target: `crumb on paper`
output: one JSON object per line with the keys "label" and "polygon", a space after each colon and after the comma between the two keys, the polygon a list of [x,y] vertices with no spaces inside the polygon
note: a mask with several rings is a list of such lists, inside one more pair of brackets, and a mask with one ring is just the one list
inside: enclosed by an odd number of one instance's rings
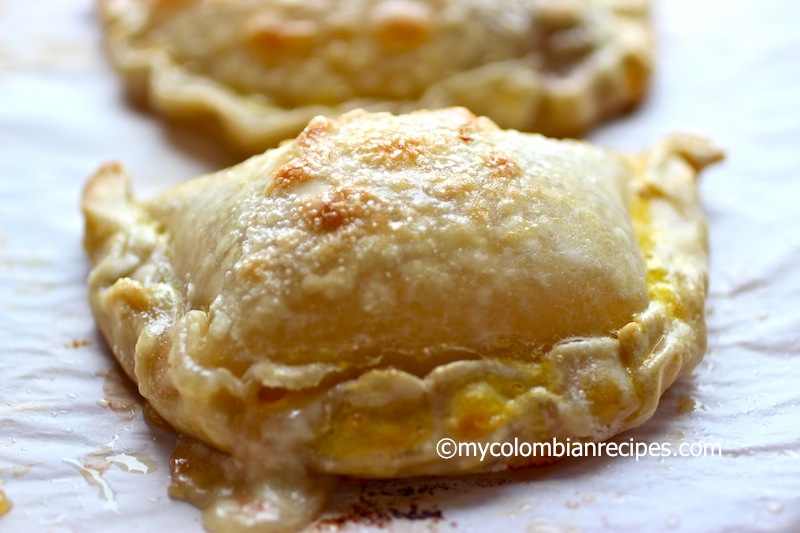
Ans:
{"label": "crumb on paper", "polygon": [[63,345],[67,348],[71,348],[76,349],[87,346],[91,345],[91,341],[84,339],[75,339],[70,342]]}

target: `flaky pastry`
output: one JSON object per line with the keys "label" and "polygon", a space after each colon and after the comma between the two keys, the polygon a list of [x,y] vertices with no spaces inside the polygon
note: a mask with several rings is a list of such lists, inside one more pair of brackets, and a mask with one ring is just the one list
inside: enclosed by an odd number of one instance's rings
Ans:
{"label": "flaky pastry", "polygon": [[651,36],[648,20],[648,0],[525,0],[507,1],[465,0],[361,0],[349,2],[276,0],[100,0],[110,56],[134,93],[159,112],[173,117],[212,118],[212,126],[238,147],[255,154],[297,134],[314,115],[335,115],[357,108],[398,112],[459,105],[491,118],[501,126],[556,136],[577,136],[602,120],[634,106],[644,95],[652,64]]}
{"label": "flaky pastry", "polygon": [[[132,199],[125,173],[116,163],[103,167],[86,186],[83,206],[86,218],[85,247],[94,266],[89,281],[90,306],[113,352],[151,406],[178,430],[214,447],[197,453],[231,460],[215,470],[236,487],[215,490],[176,489],[173,493],[204,505],[209,528],[230,531],[249,522],[269,530],[296,528],[311,519],[325,500],[315,476],[333,474],[386,477],[487,471],[551,461],[549,457],[438,457],[435,444],[444,437],[460,442],[550,441],[600,441],[643,422],[654,413],[659,397],[683,369],[694,367],[705,351],[706,231],[695,183],[697,171],[722,155],[705,141],[689,136],[671,136],[640,156],[627,156],[576,141],[562,141],[498,128],[492,121],[458,108],[398,115],[354,111],[336,119],[315,117],[296,139],[226,170],[184,183],[145,203]],[[192,468],[176,460],[176,477],[186,477]]]}

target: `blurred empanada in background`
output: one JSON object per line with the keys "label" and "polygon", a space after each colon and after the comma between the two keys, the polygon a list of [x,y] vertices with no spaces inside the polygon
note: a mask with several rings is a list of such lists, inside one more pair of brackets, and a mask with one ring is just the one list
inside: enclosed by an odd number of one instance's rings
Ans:
{"label": "blurred empanada in background", "polygon": [[633,107],[644,96],[653,62],[647,0],[316,0],[100,0],[108,47],[113,63],[124,76],[132,93],[162,115],[194,120],[209,132],[219,133],[238,149],[254,154],[296,135],[314,115],[334,116],[356,108],[400,112],[458,105],[490,118],[502,127],[560,137],[578,136],[601,121]]}
{"label": "blurred empanada in background", "polygon": [[[437,441],[490,442],[606,439],[651,417],[665,388],[703,357],[706,341],[704,306],[707,282],[706,228],[697,193],[696,173],[722,155],[703,139],[672,135],[640,155],[625,155],[577,141],[561,141],[499,128],[489,120],[455,108],[399,115],[354,111],[335,120],[317,116],[296,139],[226,170],[186,182],[145,203],[132,198],[126,173],[115,163],[102,168],[87,184],[83,206],[86,218],[85,247],[93,265],[88,285],[92,311],[115,356],[152,407],[178,430],[222,451],[213,453],[199,443],[189,447],[226,465],[191,468],[176,460],[182,488],[173,492],[205,508],[206,525],[221,532],[261,520],[283,529],[298,528],[316,516],[324,500],[319,477],[334,474],[374,477],[451,474],[492,470],[551,461],[552,457],[438,457]],[[203,490],[194,490],[187,470],[202,473]],[[218,472],[222,488],[209,489],[211,472]]]}

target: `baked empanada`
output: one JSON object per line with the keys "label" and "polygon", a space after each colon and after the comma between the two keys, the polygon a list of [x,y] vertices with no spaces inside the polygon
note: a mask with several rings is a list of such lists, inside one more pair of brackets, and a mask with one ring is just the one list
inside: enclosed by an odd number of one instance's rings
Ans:
{"label": "baked empanada", "polygon": [[[261,520],[265,528],[296,528],[312,518],[324,499],[311,475],[334,474],[387,477],[486,471],[553,460],[548,457],[438,457],[435,444],[444,437],[460,442],[603,440],[650,418],[661,395],[682,370],[696,365],[705,351],[706,231],[695,183],[697,171],[722,155],[702,139],[673,135],[640,156],[627,156],[576,141],[561,141],[499,128],[490,120],[456,108],[399,115],[354,111],[336,119],[315,117],[296,139],[231,168],[181,184],[147,203],[132,200],[126,176],[116,163],[99,170],[85,189],[86,249],[94,267],[89,278],[90,303],[98,323],[113,352],[151,406],[176,428],[225,453],[214,453],[198,443],[187,445],[202,456],[234,459],[210,469],[239,488],[175,490],[205,507],[209,527],[226,530]],[[176,460],[175,475],[185,479],[192,468]]]}
{"label": "baked empanada", "polygon": [[398,112],[459,105],[491,118],[502,127],[539,132],[554,136],[577,136],[602,120],[634,106],[644,95],[652,64],[651,38],[648,20],[648,0],[526,0],[506,3],[481,0],[362,0],[349,2],[276,0],[100,0],[111,59],[125,77],[134,94],[144,98],[157,112],[178,117],[212,117],[212,126],[235,145],[254,154],[296,135],[314,115],[335,115],[357,108]]}

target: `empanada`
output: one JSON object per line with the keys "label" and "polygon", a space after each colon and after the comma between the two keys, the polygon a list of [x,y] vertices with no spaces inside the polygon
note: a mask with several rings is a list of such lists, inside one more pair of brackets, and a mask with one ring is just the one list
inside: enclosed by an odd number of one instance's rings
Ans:
{"label": "empanada", "polygon": [[134,94],[144,98],[156,111],[171,116],[209,118],[233,144],[253,154],[297,134],[314,115],[336,115],[355,108],[398,112],[458,105],[489,117],[503,127],[561,136],[577,136],[602,120],[634,106],[643,97],[651,69],[652,55],[647,0],[526,0],[511,2],[476,0],[361,0],[348,2],[279,0],[100,0],[111,59],[125,77]]}
{"label": "empanada", "polygon": [[[114,163],[93,176],[85,191],[86,249],[94,266],[89,281],[90,306],[112,350],[148,402],[174,427],[235,458],[215,471],[239,484],[237,489],[190,491],[206,510],[207,525],[224,531],[253,519],[254,509],[273,509],[259,518],[290,530],[310,519],[324,499],[308,476],[326,474],[386,477],[485,471],[550,461],[549,457],[456,457],[446,460],[436,455],[436,443],[446,437],[462,442],[546,441],[550,439],[603,440],[650,418],[661,395],[682,370],[696,365],[705,351],[706,231],[695,183],[697,171],[722,155],[705,141],[689,136],[671,136],[640,156],[627,156],[585,144],[500,129],[491,121],[460,108],[398,115],[354,111],[336,119],[315,117],[296,139],[226,170],[189,181],[148,202],[133,201],[124,172]],[[187,464],[178,462],[176,470],[183,477]]]}

